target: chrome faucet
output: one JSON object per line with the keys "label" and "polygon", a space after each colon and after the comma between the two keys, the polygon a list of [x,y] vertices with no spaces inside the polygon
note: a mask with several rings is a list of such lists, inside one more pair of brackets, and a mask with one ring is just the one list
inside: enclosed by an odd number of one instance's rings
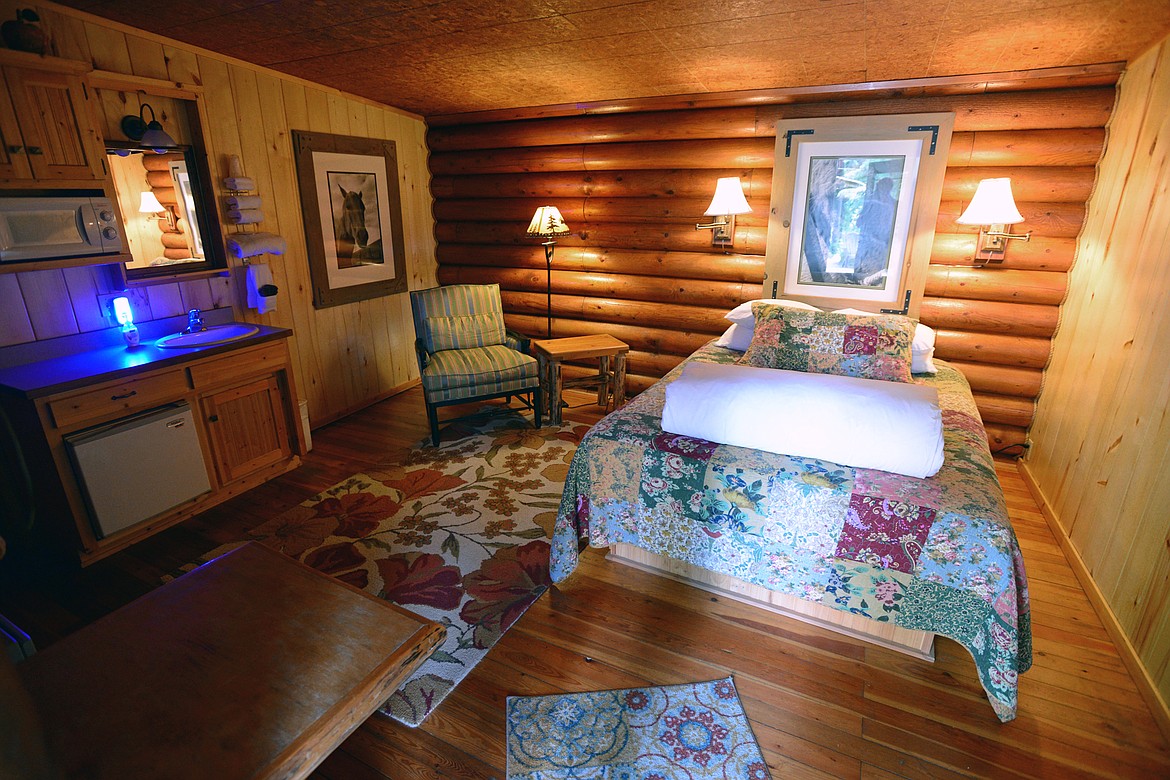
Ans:
{"label": "chrome faucet", "polygon": [[188,323],[187,328],[182,332],[187,333],[195,333],[200,332],[206,329],[204,323],[201,311],[200,309],[191,309],[188,313]]}

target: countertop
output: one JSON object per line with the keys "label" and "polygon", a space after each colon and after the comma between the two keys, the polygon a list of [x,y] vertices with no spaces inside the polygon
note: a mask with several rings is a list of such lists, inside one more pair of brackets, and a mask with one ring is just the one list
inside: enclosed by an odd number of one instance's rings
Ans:
{"label": "countertop", "polygon": [[223,344],[177,349],[156,347],[155,340],[175,330],[147,339],[144,332],[142,342],[138,347],[128,348],[118,335],[117,346],[103,345],[72,354],[61,355],[44,360],[0,368],[0,392],[18,394],[31,399],[141,373],[149,370],[186,363],[194,359],[220,354],[292,336],[290,329],[258,325],[259,331],[254,335]]}

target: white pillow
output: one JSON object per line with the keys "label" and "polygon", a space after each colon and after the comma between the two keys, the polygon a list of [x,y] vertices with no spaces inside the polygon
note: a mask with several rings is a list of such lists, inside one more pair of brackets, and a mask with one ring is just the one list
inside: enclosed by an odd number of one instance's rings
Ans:
{"label": "white pillow", "polygon": [[[935,332],[932,328],[917,322],[912,344],[912,361],[911,372],[935,374],[937,369],[933,362],[933,356],[935,349]],[[857,315],[865,315],[874,313],[851,308],[833,310],[832,314],[837,313]]]}
{"label": "white pillow", "polygon": [[811,311],[821,311],[821,309],[806,303],[784,299],[758,299],[744,302],[727,313],[724,318],[734,323],[749,322],[754,331],[754,316],[752,312],[752,304],[756,302],[766,303]]}
{"label": "white pillow", "polygon": [[743,323],[732,323],[714,344],[718,346],[728,348],[742,352],[745,352],[750,344],[754,331],[754,320]]}
{"label": "white pillow", "polygon": [[739,305],[725,315],[725,318],[733,323],[721,336],[716,342],[716,346],[724,347],[743,352],[747,350],[754,334],[754,326],[755,322],[751,307],[754,302],[767,303],[811,311],[822,311],[816,307],[806,303],[784,299],[757,299]]}

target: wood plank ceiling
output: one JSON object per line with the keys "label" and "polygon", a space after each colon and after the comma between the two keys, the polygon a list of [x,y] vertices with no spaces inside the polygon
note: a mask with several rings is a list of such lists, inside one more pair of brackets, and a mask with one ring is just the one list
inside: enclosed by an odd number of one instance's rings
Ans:
{"label": "wood plank ceiling", "polygon": [[348,0],[342,3],[314,0],[175,0],[147,10],[140,0],[62,0],[65,5],[426,116],[528,106],[574,104],[659,96],[883,81],[1128,61],[1170,32],[1170,0],[897,0],[505,0]]}

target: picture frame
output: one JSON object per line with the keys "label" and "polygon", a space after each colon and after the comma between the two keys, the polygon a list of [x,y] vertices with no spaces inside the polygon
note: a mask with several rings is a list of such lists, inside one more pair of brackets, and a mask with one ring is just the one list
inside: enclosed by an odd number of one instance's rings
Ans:
{"label": "picture frame", "polygon": [[785,269],[784,296],[812,296],[864,301],[894,302],[900,296],[911,211],[915,196],[921,151],[920,139],[836,141],[801,144],[798,154],[788,255],[792,260]]}
{"label": "picture frame", "polygon": [[955,115],[951,112],[790,119],[776,121],[776,149],[770,201],[762,297],[799,299],[823,309],[854,308],[875,312],[894,312],[916,317],[924,297]]}
{"label": "picture frame", "polygon": [[394,141],[293,130],[292,139],[315,308],[325,308],[406,291],[408,287],[396,147]]}

